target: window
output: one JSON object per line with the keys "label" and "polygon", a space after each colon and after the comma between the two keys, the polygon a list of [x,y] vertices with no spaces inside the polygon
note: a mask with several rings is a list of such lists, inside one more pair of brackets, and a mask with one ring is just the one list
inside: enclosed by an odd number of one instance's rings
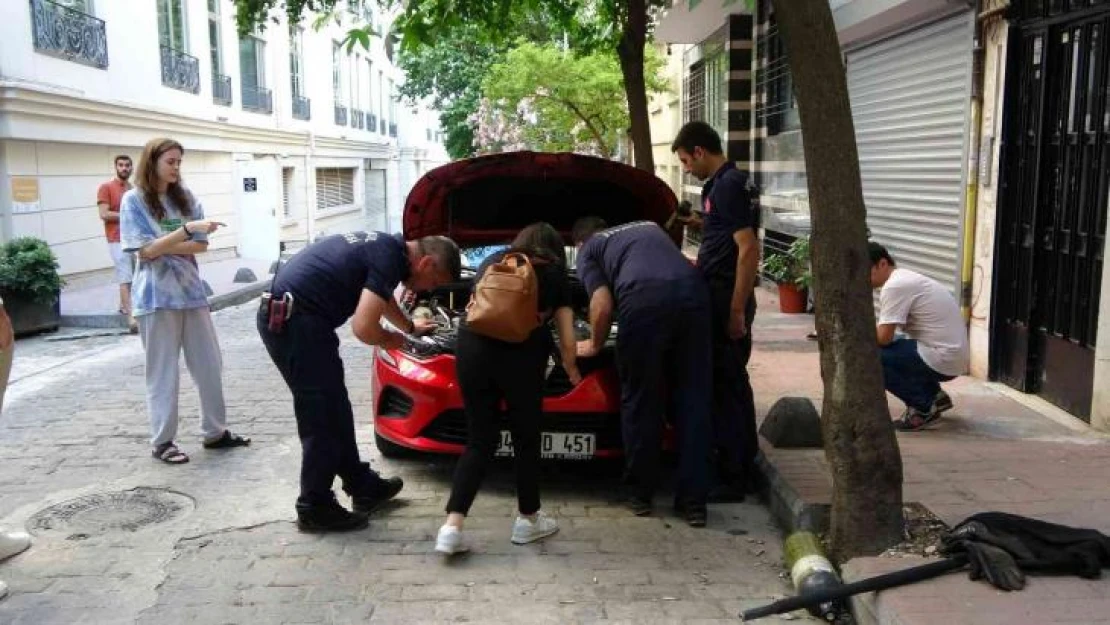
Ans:
{"label": "window", "polygon": [[287,219],[292,218],[292,199],[294,191],[294,177],[295,169],[290,167],[282,168],[283,210],[283,215]]}
{"label": "window", "polygon": [[303,97],[305,92],[304,87],[302,67],[303,63],[303,57],[302,53],[303,43],[303,29],[294,25],[290,25],[290,38],[289,51],[290,74],[292,95],[296,97]]}
{"label": "window", "polygon": [[351,168],[317,168],[315,172],[316,180],[316,204],[317,210],[326,210],[354,205],[354,184],[355,170]]}
{"label": "window", "polygon": [[772,136],[788,130],[800,129],[800,120],[794,95],[791,75],[784,45],[772,16],[767,33],[759,38],[758,46],[764,58],[763,68],[756,74],[756,90],[763,95],[757,102],[756,117]]}
{"label": "window", "polygon": [[221,24],[219,2],[218,0],[208,0],[208,29],[211,64],[213,74],[217,75],[221,75],[225,74],[221,51]]}
{"label": "window", "polygon": [[256,89],[261,89],[266,85],[265,74],[265,42],[253,36],[248,36],[240,40],[240,70],[242,74],[242,84]]}
{"label": "window", "polygon": [[391,78],[388,82],[388,93],[387,91],[389,116],[391,123],[397,123],[396,104],[396,98],[394,82]]}
{"label": "window", "polygon": [[348,57],[352,60],[349,66],[350,78],[350,83],[351,87],[349,96],[351,109],[358,111],[361,110],[361,101],[362,95],[359,88],[360,84],[361,66],[360,57],[356,55],[352,57]]}
{"label": "window", "polygon": [[372,85],[373,73],[373,65],[371,60],[367,57],[366,62],[366,92],[367,112],[371,114],[376,121],[377,113],[377,106],[373,96],[373,89]]}
{"label": "window", "polygon": [[186,23],[184,9],[184,0],[157,0],[158,24],[160,45],[187,53],[187,40]]}
{"label": "window", "polygon": [[381,123],[384,124],[387,117],[387,111],[385,99],[385,86],[384,71],[379,70],[378,76],[379,94],[380,104],[379,109],[381,114],[380,117]]}
{"label": "window", "polygon": [[345,99],[343,95],[343,82],[342,61],[343,55],[340,43],[333,41],[332,56],[333,94],[336,105],[341,106],[345,103]]}

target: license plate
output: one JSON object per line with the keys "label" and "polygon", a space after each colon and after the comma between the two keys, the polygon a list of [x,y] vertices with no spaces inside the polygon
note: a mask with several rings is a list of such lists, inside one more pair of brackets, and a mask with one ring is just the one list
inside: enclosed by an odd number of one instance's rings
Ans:
{"label": "license plate", "polygon": [[[562,459],[583,460],[593,458],[596,452],[595,434],[575,433],[543,432],[541,436],[541,457]],[[497,452],[497,456],[513,456],[513,446],[511,432],[507,431],[501,431]]]}

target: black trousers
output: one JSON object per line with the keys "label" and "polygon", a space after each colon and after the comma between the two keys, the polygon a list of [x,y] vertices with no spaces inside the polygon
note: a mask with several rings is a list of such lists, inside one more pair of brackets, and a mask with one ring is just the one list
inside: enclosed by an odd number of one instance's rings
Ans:
{"label": "black trousers", "polygon": [[342,477],[344,490],[353,495],[373,495],[381,480],[360,458],[355,436],[353,412],[345,384],[343,363],[339,355],[339,339],[330,323],[310,313],[296,311],[287,322],[281,335],[270,332],[265,312],[260,309],[257,318],[258,332],[270,356],[292,393],[299,437],[302,445],[302,460],[298,506],[326,504],[334,499],[332,488],[336,476]]}
{"label": "black trousers", "polygon": [[709,295],[704,283],[698,280],[643,286],[620,303],[617,343],[617,362],[621,385],[621,410],[627,479],[635,495],[649,499],[660,481],[660,459],[665,410],[669,406],[676,427],[679,462],[676,499],[704,503],[709,487],[709,461],[711,426],[711,332],[706,320],[709,315]]}
{"label": "black trousers", "polygon": [[539,329],[526,341],[518,344],[499,341],[471,332],[464,325],[459,332],[456,350],[457,375],[467,416],[469,437],[466,449],[456,466],[451,494],[446,509],[448,513],[468,513],[483,480],[489,463],[495,455],[500,435],[501,401],[505,402],[513,445],[519,513],[527,515],[540,510],[539,475],[542,407],[544,375],[552,343],[550,331],[545,327]]}
{"label": "black trousers", "polygon": [[752,325],[756,310],[754,292],[748,299],[745,312],[747,332],[741,340],[729,339],[728,328],[734,284],[732,280],[710,280],[709,284],[711,301],[711,316],[713,368],[713,422],[718,464],[718,477],[724,481],[733,483],[751,479],[754,475],[755,458],[759,450],[753,391],[746,368],[752,352]]}

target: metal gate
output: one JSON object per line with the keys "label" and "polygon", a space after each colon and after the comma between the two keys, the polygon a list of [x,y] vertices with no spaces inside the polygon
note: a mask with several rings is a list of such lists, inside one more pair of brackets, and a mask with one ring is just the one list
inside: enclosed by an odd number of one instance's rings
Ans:
{"label": "metal gate", "polygon": [[387,223],[386,200],[386,173],[384,169],[365,169],[365,201],[364,214],[367,220],[367,229],[382,231],[388,230],[390,224]]}
{"label": "metal gate", "polygon": [[1110,69],[1106,40],[1110,26],[1110,3],[1092,7],[1090,0],[1071,0],[1074,10],[1068,11],[1068,0],[1032,0],[1016,3],[1019,21],[1011,36],[1004,131],[1003,172],[999,203],[992,376],[1018,389],[1038,394],[1084,420],[1090,419],[1093,384],[1094,360],[1110,177]]}
{"label": "metal gate", "polygon": [[845,63],[858,148],[861,178],[868,225],[876,240],[888,247],[898,264],[938,280],[958,295],[964,189],[964,158],[969,116],[973,30],[973,17],[967,11],[849,52]]}

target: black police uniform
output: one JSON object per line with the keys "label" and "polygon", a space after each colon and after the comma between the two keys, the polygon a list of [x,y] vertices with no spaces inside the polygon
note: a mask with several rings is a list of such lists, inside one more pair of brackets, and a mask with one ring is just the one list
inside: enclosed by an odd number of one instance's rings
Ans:
{"label": "black police uniform", "polygon": [[357,232],[324,237],[293,256],[275,275],[271,291],[275,299],[291,293],[293,300],[293,311],[281,332],[270,331],[268,310],[260,309],[257,321],[258,331],[269,354],[292,392],[299,436],[302,444],[301,491],[297,506],[325,506],[334,501],[332,485],[337,475],[342,478],[344,490],[353,496],[375,496],[384,488],[382,479],[360,460],[355,436],[353,412],[344,380],[344,367],[338,351],[340,342],[335,330],[354,314],[363,289],[368,289],[388,302],[393,296],[393,291],[410,273],[405,244],[399,235]]}
{"label": "black police uniform", "polygon": [[733,163],[727,162],[703,186],[702,205],[704,213],[702,240],[699,248],[698,265],[709,284],[712,314],[713,360],[713,411],[714,439],[718,448],[720,478],[737,486],[754,478],[754,462],[758,449],[753,392],[746,367],[752,351],[751,327],[756,311],[755,292],[748,294],[745,316],[747,332],[741,340],[730,340],[728,330],[739,249],[733,236],[736,232],[748,228],[755,231],[758,226],[758,194],[748,175],[736,169]]}
{"label": "black police uniform", "polygon": [[659,481],[659,460],[666,399],[669,391],[671,412],[675,416],[680,456],[678,498],[689,503],[704,504],[708,488],[711,388],[710,371],[711,335],[705,320],[709,313],[709,296],[702,277],[657,224],[644,221],[622,225],[596,233],[580,249],[577,258],[577,272],[589,295],[607,285],[615,297],[618,325],[616,357],[621,384],[621,410],[627,472],[635,497],[649,499]]}

